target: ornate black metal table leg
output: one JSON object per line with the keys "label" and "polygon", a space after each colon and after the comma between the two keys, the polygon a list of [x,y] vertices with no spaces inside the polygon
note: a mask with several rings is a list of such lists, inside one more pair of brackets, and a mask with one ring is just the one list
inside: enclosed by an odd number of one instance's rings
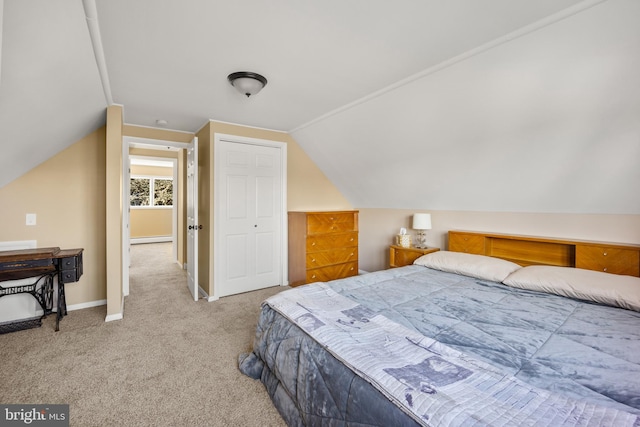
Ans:
{"label": "ornate black metal table leg", "polygon": [[64,286],[64,282],[58,282],[58,300],[56,318],[56,324],[55,331],[59,331],[59,324],[60,320],[63,316],[67,314],[66,301],[65,291]]}
{"label": "ornate black metal table leg", "polygon": [[41,295],[39,301],[43,309],[44,313],[44,317],[53,311],[53,293],[54,289],[53,284],[54,276],[55,275],[51,274],[46,276],[45,281],[42,286],[40,291]]}

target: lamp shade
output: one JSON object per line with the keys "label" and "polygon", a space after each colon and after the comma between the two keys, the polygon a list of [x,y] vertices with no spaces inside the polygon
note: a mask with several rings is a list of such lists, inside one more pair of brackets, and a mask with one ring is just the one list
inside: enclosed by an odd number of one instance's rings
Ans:
{"label": "lamp shade", "polygon": [[416,230],[428,230],[432,228],[431,221],[431,215],[427,213],[417,213],[413,215],[413,221],[412,228]]}

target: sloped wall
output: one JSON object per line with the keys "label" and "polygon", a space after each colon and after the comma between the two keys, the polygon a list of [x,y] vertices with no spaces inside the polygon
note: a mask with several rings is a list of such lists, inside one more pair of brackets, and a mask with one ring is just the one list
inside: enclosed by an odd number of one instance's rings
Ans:
{"label": "sloped wall", "polygon": [[395,208],[472,211],[601,214],[640,214],[640,200],[637,189],[640,184],[640,39],[640,1],[619,0],[604,2],[557,22],[430,70],[406,84],[383,92],[291,133],[296,140],[356,208]]}

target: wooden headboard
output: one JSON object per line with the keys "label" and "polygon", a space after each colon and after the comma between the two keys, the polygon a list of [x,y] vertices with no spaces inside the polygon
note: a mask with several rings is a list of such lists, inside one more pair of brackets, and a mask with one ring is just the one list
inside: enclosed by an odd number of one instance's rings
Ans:
{"label": "wooden headboard", "polygon": [[530,265],[546,265],[574,267],[624,275],[640,277],[640,245],[558,239],[553,238],[451,230],[448,234],[448,247],[450,251],[470,253],[491,256],[508,260],[523,266]]}

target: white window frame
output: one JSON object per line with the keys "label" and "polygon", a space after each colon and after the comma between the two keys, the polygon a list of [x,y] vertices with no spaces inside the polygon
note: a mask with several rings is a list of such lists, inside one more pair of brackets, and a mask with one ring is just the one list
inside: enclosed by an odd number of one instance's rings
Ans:
{"label": "white window frame", "polygon": [[[130,193],[129,196],[129,205],[131,209],[173,209],[175,201],[175,182],[173,176],[151,175],[146,175],[132,174],[129,179],[150,179],[150,184],[149,189],[150,193],[149,197],[150,205],[131,205],[130,200]],[[172,205],[162,205],[158,206],[154,205],[154,183],[156,179],[167,180],[171,180],[173,184],[173,196]]]}

